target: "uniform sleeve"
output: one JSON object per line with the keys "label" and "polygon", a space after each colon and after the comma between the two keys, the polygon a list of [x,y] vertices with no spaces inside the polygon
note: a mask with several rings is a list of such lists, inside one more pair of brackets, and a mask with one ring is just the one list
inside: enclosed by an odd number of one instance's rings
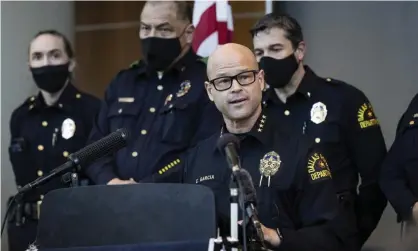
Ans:
{"label": "uniform sleeve", "polygon": [[332,227],[331,222],[338,214],[338,203],[335,191],[333,186],[331,173],[326,160],[322,154],[318,152],[312,152],[309,156],[309,161],[303,167],[304,172],[300,174],[302,184],[300,190],[297,194],[298,215],[300,227],[296,230],[286,229],[279,229],[283,237],[283,241],[277,250],[287,250],[310,251],[315,250],[330,251],[341,250],[341,242],[336,232]]}
{"label": "uniform sleeve", "polygon": [[365,95],[359,90],[353,88],[347,91],[344,111],[347,119],[345,126],[345,131],[347,146],[351,160],[360,174],[361,184],[359,188],[359,194],[356,212],[357,211],[361,242],[364,243],[369,237],[376,227],[387,204],[387,201],[380,188],[378,182],[381,166],[386,154],[386,146],[380,126],[371,104]]}
{"label": "uniform sleeve", "polygon": [[418,201],[418,197],[413,194],[408,184],[408,175],[406,171],[418,167],[418,156],[416,152],[418,148],[418,118],[411,120],[411,125],[413,120],[413,126],[408,126],[405,132],[398,134],[382,166],[382,170],[380,180],[380,185],[384,193],[395,210],[400,215],[403,220],[409,220],[412,212],[411,209],[414,204]]}
{"label": "uniform sleeve", "polygon": [[[90,144],[101,139],[106,136],[110,133],[107,118],[108,111],[111,100],[111,94],[113,90],[113,87],[116,83],[117,77],[110,85],[106,91],[104,100],[101,103],[101,105],[97,115],[96,115],[94,120],[93,125],[87,144]],[[114,161],[112,156],[102,158],[98,161],[86,168],[85,172],[88,177],[96,184],[106,184],[114,178],[118,178],[114,171]]]}
{"label": "uniform sleeve", "polygon": [[[16,179],[16,169],[22,168],[23,171],[24,166],[19,166],[21,165],[25,165],[25,159],[21,158],[15,156],[15,151],[13,148],[14,141],[18,136],[19,138],[19,110],[17,109],[15,110],[14,110],[12,114],[9,123],[10,137],[9,152],[8,150],[9,155],[9,159],[12,165],[13,170],[14,168],[15,177]],[[24,146],[20,147],[18,148],[22,148]],[[17,180],[15,180],[16,182],[17,184]]]}

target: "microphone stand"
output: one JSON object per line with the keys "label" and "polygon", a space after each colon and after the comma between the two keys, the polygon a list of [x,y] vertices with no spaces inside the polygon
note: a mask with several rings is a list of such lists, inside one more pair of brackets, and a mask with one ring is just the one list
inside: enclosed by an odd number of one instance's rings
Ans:
{"label": "microphone stand", "polygon": [[230,184],[230,237],[227,238],[228,242],[228,244],[232,247],[231,251],[238,251],[237,247],[239,243],[238,234],[238,212],[239,192],[238,185],[234,175],[231,175]]}
{"label": "microphone stand", "polygon": [[62,180],[66,183],[71,182],[71,186],[74,187],[79,185],[78,179],[78,175],[77,170],[80,170],[79,160],[75,155],[71,155],[67,158],[72,161],[69,161],[56,168],[49,173],[45,176],[40,177],[37,179],[27,184],[18,190],[17,194],[13,196],[13,197],[9,204],[5,214],[3,220],[1,228],[1,236],[4,230],[7,219],[11,209],[14,203],[21,204],[21,201],[24,196],[24,194],[41,185],[47,182],[56,176],[60,175],[69,169],[72,169],[71,172],[65,174],[61,176]]}

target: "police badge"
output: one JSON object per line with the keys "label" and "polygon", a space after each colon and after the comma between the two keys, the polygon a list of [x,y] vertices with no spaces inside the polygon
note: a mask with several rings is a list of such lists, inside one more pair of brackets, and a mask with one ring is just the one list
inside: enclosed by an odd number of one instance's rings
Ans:
{"label": "police badge", "polygon": [[327,110],[326,105],[321,102],[318,102],[313,105],[310,113],[311,117],[311,121],[315,123],[316,124],[322,123],[325,119],[327,115]]}
{"label": "police badge", "polygon": [[61,129],[62,138],[67,139],[67,140],[74,136],[75,130],[76,130],[76,126],[74,120],[68,118],[63,121]]}
{"label": "police badge", "polygon": [[264,176],[269,179],[268,180],[268,186],[270,186],[270,180],[271,176],[276,174],[279,169],[281,164],[281,160],[279,155],[276,152],[273,151],[266,153],[262,159],[260,159],[260,165],[259,170],[261,174],[261,176],[259,185],[261,188],[262,181]]}

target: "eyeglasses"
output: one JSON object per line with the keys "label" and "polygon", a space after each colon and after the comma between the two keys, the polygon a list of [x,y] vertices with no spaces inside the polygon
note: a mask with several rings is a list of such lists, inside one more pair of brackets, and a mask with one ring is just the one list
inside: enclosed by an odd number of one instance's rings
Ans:
{"label": "eyeglasses", "polygon": [[213,84],[214,88],[218,91],[224,91],[229,89],[233,86],[232,85],[234,79],[242,86],[246,86],[251,84],[255,82],[258,71],[256,70],[252,70],[248,71],[245,71],[238,74],[234,76],[228,76],[216,78],[214,79],[209,81],[209,83]]}

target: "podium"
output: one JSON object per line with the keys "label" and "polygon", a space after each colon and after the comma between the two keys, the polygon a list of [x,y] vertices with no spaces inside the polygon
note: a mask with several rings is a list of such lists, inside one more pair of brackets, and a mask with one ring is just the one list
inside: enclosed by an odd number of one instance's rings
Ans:
{"label": "podium", "polygon": [[207,250],[210,238],[216,238],[215,198],[211,190],[205,186],[186,184],[142,184],[103,186],[104,185],[60,189],[49,192],[44,198],[38,228],[36,244],[39,250],[95,251],[120,250],[129,251],[150,250],[194,250],[192,251]]}

